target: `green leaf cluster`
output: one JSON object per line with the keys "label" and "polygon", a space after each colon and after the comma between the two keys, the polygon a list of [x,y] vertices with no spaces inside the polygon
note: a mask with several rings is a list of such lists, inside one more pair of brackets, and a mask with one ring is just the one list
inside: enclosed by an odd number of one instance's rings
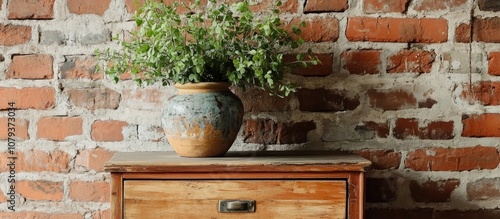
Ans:
{"label": "green leaf cluster", "polygon": [[[318,63],[316,58],[311,57],[297,56],[295,61],[286,63],[283,58],[283,51],[287,49],[295,49],[304,42],[300,37],[296,40],[284,29],[277,7],[282,3],[278,1],[273,11],[257,17],[250,9],[250,3],[246,0],[240,1],[230,4],[209,0],[208,5],[202,5],[199,0],[194,0],[185,4],[186,0],[168,5],[157,1],[147,0],[134,16],[137,29],[131,32],[130,40],[121,41],[121,50],[108,50],[95,51],[98,57],[111,63],[104,66],[105,73],[112,75],[118,81],[119,75],[126,73],[141,76],[135,77],[137,82],[151,84],[159,81],[165,85],[172,83],[227,82],[240,87],[254,86],[264,90],[268,90],[271,94],[286,95],[294,91],[294,87],[288,82],[284,81],[284,76],[294,66],[306,66]],[[299,35],[301,31],[299,27],[293,27],[293,33]]]}

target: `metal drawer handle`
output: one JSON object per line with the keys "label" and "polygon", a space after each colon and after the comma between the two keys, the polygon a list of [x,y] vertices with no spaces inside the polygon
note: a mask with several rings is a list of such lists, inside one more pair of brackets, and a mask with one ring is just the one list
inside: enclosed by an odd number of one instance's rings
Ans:
{"label": "metal drawer handle", "polygon": [[219,200],[218,208],[218,212],[221,213],[248,213],[255,212],[255,200]]}

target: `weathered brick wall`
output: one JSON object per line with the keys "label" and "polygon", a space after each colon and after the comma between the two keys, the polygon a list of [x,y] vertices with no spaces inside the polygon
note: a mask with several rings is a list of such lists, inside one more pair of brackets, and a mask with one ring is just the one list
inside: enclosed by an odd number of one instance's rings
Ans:
{"label": "weathered brick wall", "polygon": [[[311,48],[324,64],[288,76],[301,87],[296,94],[284,99],[270,97],[256,91],[237,92],[243,99],[246,110],[245,123],[233,150],[319,149],[353,151],[373,161],[373,170],[367,174],[367,218],[396,218],[471,219],[500,218],[500,143],[500,15],[500,4],[496,0],[284,0],[283,17],[292,23],[306,21],[303,38],[308,41],[301,51]],[[132,0],[0,0],[0,218],[109,218],[109,175],[103,172],[103,165],[116,151],[148,151],[171,150],[163,136],[159,116],[162,105],[176,90],[159,86],[139,87],[131,80],[116,84],[100,72],[95,72],[96,59],[91,54],[96,48],[117,47],[111,40],[112,35],[126,36],[126,31],[134,28],[130,15],[137,8]],[[9,174],[7,140],[8,104],[11,100],[16,105],[16,193],[16,213],[8,211]],[[265,10],[270,0],[261,0],[254,10]]]}

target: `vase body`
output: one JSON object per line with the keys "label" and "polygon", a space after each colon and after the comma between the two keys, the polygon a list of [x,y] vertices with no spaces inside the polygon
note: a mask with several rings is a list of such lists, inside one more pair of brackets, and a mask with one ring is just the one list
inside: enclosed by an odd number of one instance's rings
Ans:
{"label": "vase body", "polygon": [[168,141],[178,155],[185,157],[207,157],[222,156],[227,152],[234,142],[240,129],[244,112],[241,100],[229,90],[230,83],[205,82],[204,83],[180,84],[175,85],[179,93],[168,100],[163,110],[162,117],[162,122],[165,134]]}

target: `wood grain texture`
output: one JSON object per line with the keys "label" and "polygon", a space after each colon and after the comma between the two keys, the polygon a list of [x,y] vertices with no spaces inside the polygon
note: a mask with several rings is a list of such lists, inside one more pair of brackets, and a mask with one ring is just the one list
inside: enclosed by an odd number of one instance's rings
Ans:
{"label": "wood grain texture", "polygon": [[182,173],[178,172],[168,173],[160,173],[156,172],[152,173],[131,173],[129,172],[125,173],[121,173],[124,179],[168,179],[172,180],[177,179],[228,179],[226,180],[235,179],[306,179],[347,179],[351,176],[353,172],[241,172],[235,171],[236,167],[235,169],[230,169],[226,172],[213,172],[209,171],[205,172],[194,172]]}
{"label": "wood grain texture", "polygon": [[283,152],[275,151],[273,152],[228,152],[224,157],[204,158],[187,158],[181,157],[172,152],[123,152],[115,154],[113,158],[105,164],[105,170],[109,172],[204,172],[208,171],[213,172],[224,172],[231,168],[232,169],[237,168],[239,172],[269,172],[290,171],[294,172],[309,171],[362,171],[372,163],[358,156],[328,152],[323,151],[297,152]]}
{"label": "wood grain texture", "polygon": [[349,201],[348,202],[349,219],[364,219],[364,205],[365,197],[364,190],[365,192],[364,179],[364,172],[355,172],[350,174],[348,178],[348,187]]}
{"label": "wood grain texture", "polygon": [[121,219],[123,210],[122,206],[123,202],[123,176],[122,174],[112,173],[111,176],[111,212],[112,218],[118,219],[119,218]]}
{"label": "wood grain texture", "polygon": [[[125,180],[124,185],[124,212],[125,218],[319,218],[346,219],[347,193],[347,182],[343,180]],[[251,200],[256,200],[256,213],[217,213],[218,200],[228,200],[226,199]]]}

